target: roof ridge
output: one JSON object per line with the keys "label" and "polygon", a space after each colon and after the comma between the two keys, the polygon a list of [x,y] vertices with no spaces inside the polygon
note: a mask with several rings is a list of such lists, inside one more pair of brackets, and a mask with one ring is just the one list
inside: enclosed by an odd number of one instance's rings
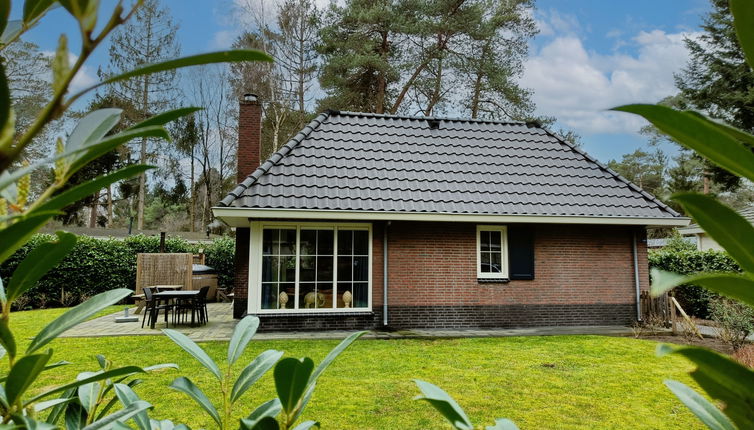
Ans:
{"label": "roof ridge", "polygon": [[646,199],[651,201],[677,218],[682,215],[654,196],[625,178],[617,172],[607,166],[591,156],[572,143],[567,141],[558,135],[552,132],[544,126],[539,127],[548,134],[556,139],[598,166],[603,170],[614,176],[617,179],[625,183],[633,190],[638,192]]}
{"label": "roof ridge", "polygon": [[294,149],[299,144],[324,122],[332,112],[328,110],[318,115],[311,121],[300,131],[277,151],[273,154],[243,181],[234,188],[220,203],[221,206],[228,206],[247,189],[251,186],[271,168]]}
{"label": "roof ridge", "polygon": [[526,126],[530,124],[530,122],[510,120],[496,120],[472,118],[451,117],[433,116],[415,116],[407,115],[385,114],[372,113],[364,112],[344,111],[328,109],[327,112],[334,116],[349,116],[369,118],[384,118],[401,119],[426,121],[435,120],[471,123],[501,124],[516,125],[522,125]]}

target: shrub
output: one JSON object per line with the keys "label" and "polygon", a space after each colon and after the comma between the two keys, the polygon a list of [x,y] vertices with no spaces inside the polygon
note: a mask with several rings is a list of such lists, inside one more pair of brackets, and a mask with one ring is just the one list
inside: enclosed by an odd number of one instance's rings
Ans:
{"label": "shrub", "polygon": [[[740,272],[740,267],[726,252],[711,250],[706,251],[669,249],[665,248],[658,251],[649,252],[649,264],[651,268],[686,275],[702,272]],[[709,318],[709,304],[711,299],[718,296],[701,287],[685,285],[674,288],[674,293],[676,298],[685,311],[689,314],[699,318],[705,319]]]}
{"label": "shrub", "polygon": [[[87,236],[79,236],[74,248],[60,263],[37,282],[16,304],[18,309],[30,307],[37,308],[55,306],[70,306],[102,292],[118,288],[134,288],[136,277],[136,254],[141,253],[152,253],[159,252],[160,238],[153,236],[136,235],[122,239],[100,239]],[[197,252],[198,248],[203,247],[207,255],[207,264],[218,270],[218,282],[221,287],[231,287],[233,282],[235,241],[229,237],[222,237],[205,246],[194,245],[179,237],[167,237],[166,242],[166,252]],[[29,252],[41,244],[53,240],[55,236],[39,233],[0,266],[0,275],[6,284],[16,268]]]}
{"label": "shrub", "polygon": [[730,345],[734,350],[738,350],[746,344],[746,337],[754,331],[754,310],[748,306],[734,300],[723,298],[716,298],[710,302],[710,316],[716,324],[716,329],[719,335],[720,339]]}

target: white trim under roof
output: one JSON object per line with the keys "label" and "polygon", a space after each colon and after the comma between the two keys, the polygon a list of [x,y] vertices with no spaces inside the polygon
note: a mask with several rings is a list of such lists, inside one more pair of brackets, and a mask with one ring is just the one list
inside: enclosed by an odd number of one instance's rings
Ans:
{"label": "white trim under roof", "polygon": [[597,216],[553,216],[531,215],[504,215],[398,212],[358,211],[282,209],[240,208],[226,207],[212,207],[214,215],[232,227],[248,227],[249,220],[255,219],[328,220],[373,221],[387,220],[394,221],[461,222],[485,223],[489,224],[500,223],[531,223],[576,224],[629,225],[654,226],[676,226],[680,227],[689,225],[691,218],[683,217],[619,217]]}

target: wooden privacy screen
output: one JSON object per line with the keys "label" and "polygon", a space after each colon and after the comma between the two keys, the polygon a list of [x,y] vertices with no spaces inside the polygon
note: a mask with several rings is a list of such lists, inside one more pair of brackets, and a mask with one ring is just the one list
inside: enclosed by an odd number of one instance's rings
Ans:
{"label": "wooden privacy screen", "polygon": [[158,285],[183,285],[184,289],[188,289],[192,284],[192,269],[193,255],[190,253],[139,253],[137,256],[137,262],[136,285],[135,294],[142,294],[143,287]]}

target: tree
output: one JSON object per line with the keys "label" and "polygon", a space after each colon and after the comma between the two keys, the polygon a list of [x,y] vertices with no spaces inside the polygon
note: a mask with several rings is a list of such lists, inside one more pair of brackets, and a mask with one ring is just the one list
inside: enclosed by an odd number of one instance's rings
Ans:
{"label": "tree", "polygon": [[632,153],[623,155],[621,161],[612,160],[608,162],[608,167],[616,171],[622,176],[640,187],[651,194],[660,196],[664,193],[665,179],[665,173],[667,166],[667,156],[659,149],[653,152],[648,152],[638,149]]}
{"label": "tree", "polygon": [[704,17],[702,26],[703,32],[698,39],[686,38],[685,42],[691,56],[686,67],[675,76],[675,82],[683,97],[691,107],[704,111],[714,118],[719,119],[748,132],[754,131],[754,92],[750,89],[754,88],[754,72],[746,64],[743,51],[736,35],[728,0],[711,0],[713,10]]}
{"label": "tree", "polygon": [[[123,146],[106,153],[75,173],[58,192],[58,194],[105,174],[111,173],[130,164],[131,155],[128,147]],[[101,206],[102,190],[97,190],[95,193],[68,205],[63,210],[63,214],[56,217],[66,225],[73,224],[82,225],[86,223],[91,229],[102,224],[99,215],[99,207]],[[110,134],[120,133],[137,122],[137,114],[129,101],[118,98],[114,93],[110,92],[104,95],[96,94],[85,110],[89,112],[96,110],[108,108],[117,108],[122,110],[121,121],[111,130]],[[115,202],[112,184],[106,187],[106,215],[103,219],[106,226],[112,225],[113,219],[113,206]],[[89,207],[90,213],[88,223],[82,216],[82,209]],[[49,182],[54,181],[54,172],[50,172]]]}
{"label": "tree", "polygon": [[[3,49],[1,56],[6,73],[13,106],[16,117],[16,139],[26,131],[34,120],[37,113],[52,98],[52,91],[46,77],[51,73],[50,58],[42,53],[37,45],[33,43],[20,40]],[[28,158],[37,159],[46,154],[40,144],[51,137],[48,129],[38,136],[33,144],[25,149],[24,155]]]}
{"label": "tree", "polygon": [[400,72],[398,68],[399,50],[399,40],[403,38],[404,28],[413,19],[410,15],[401,13],[401,0],[349,0],[342,6],[332,2],[324,18],[324,25],[320,32],[321,42],[317,51],[324,57],[320,77],[320,85],[327,95],[319,104],[325,108],[381,113],[385,113],[392,99],[391,88],[400,79]]}
{"label": "tree", "polygon": [[[110,70],[106,75],[113,75],[140,65],[157,62],[164,59],[177,57],[181,51],[176,36],[177,26],[173,23],[168,9],[160,6],[158,0],[145,0],[143,5],[136,12],[134,19],[114,32],[110,49]],[[143,119],[158,111],[164,109],[177,98],[176,75],[175,69],[162,72],[144,75],[136,78],[119,82],[113,86],[113,90],[118,97],[130,102]],[[147,178],[146,173],[142,173],[139,178],[137,209],[137,229],[143,229]],[[150,141],[146,138],[142,138],[139,145],[139,163],[144,164],[152,158],[148,145]]]}
{"label": "tree", "polygon": [[224,69],[212,67],[204,67],[192,72],[189,83],[190,87],[189,103],[204,108],[193,115],[195,128],[186,138],[196,139],[193,148],[184,147],[185,154],[191,150],[193,179],[195,166],[199,169],[197,183],[192,180],[191,189],[195,194],[194,203],[201,200],[201,225],[205,226],[212,221],[212,204],[221,198],[222,192],[227,191],[227,179],[235,176],[236,131],[232,111],[237,105],[234,100],[230,86],[230,78]]}
{"label": "tree", "polygon": [[[700,191],[706,194],[714,189],[724,192],[735,192],[740,184],[740,178],[697,154],[661,132],[654,126],[650,124],[641,128],[640,133],[647,137],[650,146],[657,147],[666,141],[678,147],[680,154],[673,158],[676,164],[668,173],[677,178],[672,179],[677,186],[670,185],[669,189],[671,193],[691,190]],[[677,94],[663,99],[657,104],[678,109],[689,109],[693,108],[682,94]],[[692,185],[690,181],[696,181]],[[678,205],[679,210],[683,209]]]}
{"label": "tree", "polygon": [[188,192],[190,193],[189,210],[189,231],[194,232],[196,219],[195,209],[196,203],[195,183],[196,165],[196,149],[199,143],[199,133],[197,127],[195,113],[183,118],[176,122],[176,125],[172,133],[177,149],[190,160],[189,182],[190,186]]}
{"label": "tree", "polygon": [[351,0],[342,5],[332,4],[325,18],[325,25],[320,32],[321,42],[318,50],[324,56],[320,84],[328,95],[320,104],[324,107],[382,113],[420,113],[427,116],[440,112],[459,108],[472,117],[505,117],[515,119],[528,119],[534,110],[529,91],[518,86],[516,79],[520,75],[527,52],[527,41],[535,34],[535,24],[528,11],[531,7],[531,0],[514,0],[503,2],[488,0],[411,0],[379,1]]}
{"label": "tree", "polygon": [[285,73],[284,79],[290,81],[292,93],[300,113],[306,113],[306,104],[310,101],[313,82],[316,75],[318,58],[315,49],[318,40],[319,20],[319,12],[311,0],[286,0],[279,8],[277,20],[277,32],[269,28],[264,30],[274,45],[274,57]]}

